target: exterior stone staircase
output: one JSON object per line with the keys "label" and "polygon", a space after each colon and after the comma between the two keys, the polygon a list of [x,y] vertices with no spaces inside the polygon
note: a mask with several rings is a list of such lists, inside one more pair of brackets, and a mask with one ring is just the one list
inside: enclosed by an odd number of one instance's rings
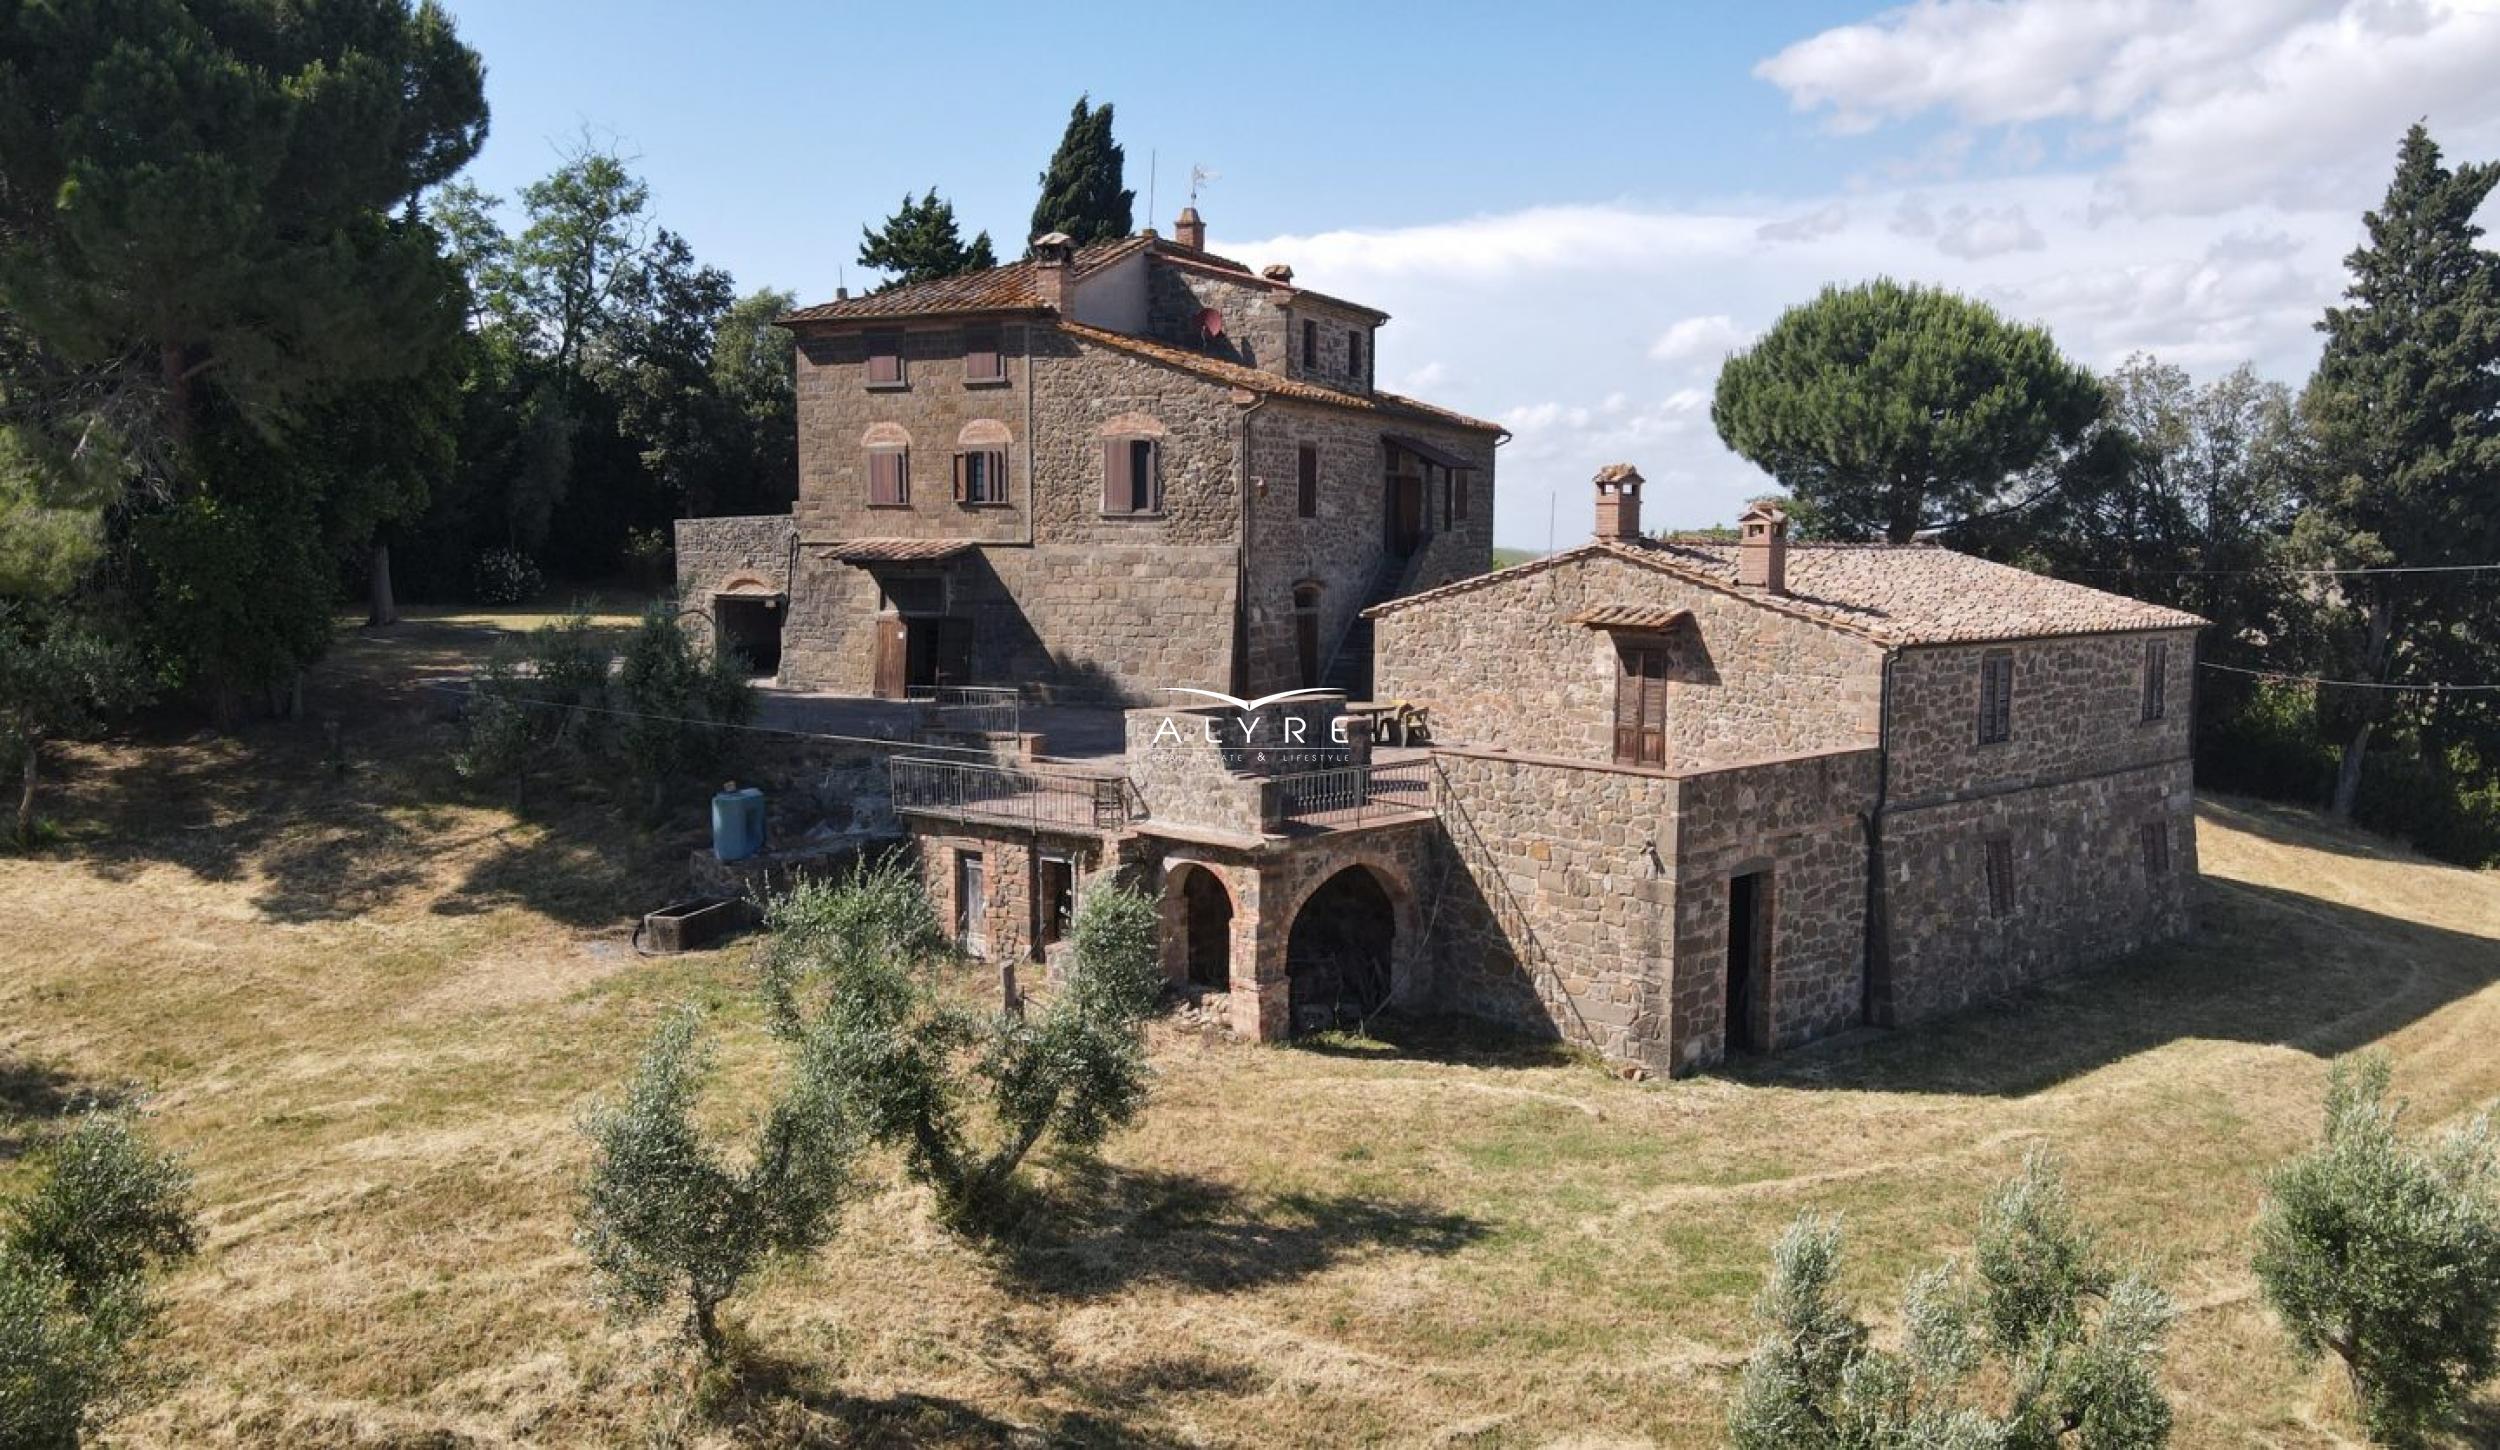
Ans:
{"label": "exterior stone staircase", "polygon": [[1374,623],[1362,611],[1406,593],[1424,552],[1420,549],[1408,557],[1385,556],[1369,581],[1362,600],[1322,673],[1321,687],[1344,692],[1348,699],[1370,699],[1373,691]]}

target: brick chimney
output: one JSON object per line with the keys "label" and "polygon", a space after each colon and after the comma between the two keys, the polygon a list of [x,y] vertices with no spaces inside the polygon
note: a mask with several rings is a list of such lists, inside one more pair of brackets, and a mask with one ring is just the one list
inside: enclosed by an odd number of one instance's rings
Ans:
{"label": "brick chimney", "polygon": [[1206,242],[1206,229],[1202,218],[1193,205],[1186,205],[1175,221],[1174,240],[1182,246],[1204,251]]}
{"label": "brick chimney", "polygon": [[1643,480],[1631,463],[1614,463],[1601,468],[1595,476],[1596,504],[1594,537],[1599,540],[1637,541],[1640,537],[1640,490]]}
{"label": "brick chimney", "polygon": [[1781,596],[1787,592],[1785,578],[1788,517],[1777,505],[1757,501],[1739,516],[1740,536],[1737,565],[1737,582],[1741,587]]}
{"label": "brick chimney", "polygon": [[1067,234],[1055,231],[1035,238],[1032,243],[1035,288],[1040,305],[1055,310],[1064,310],[1067,298],[1067,286],[1075,244]]}

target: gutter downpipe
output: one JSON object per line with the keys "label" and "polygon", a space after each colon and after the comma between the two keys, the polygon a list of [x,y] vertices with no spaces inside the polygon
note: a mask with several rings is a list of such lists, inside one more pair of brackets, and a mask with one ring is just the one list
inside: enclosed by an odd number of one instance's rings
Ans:
{"label": "gutter downpipe", "polygon": [[1878,773],[1873,801],[1866,818],[1867,877],[1864,922],[1861,1021],[1872,1026],[1876,1020],[1876,979],[1880,970],[1888,996],[1891,984],[1887,923],[1883,900],[1884,859],[1882,823],[1888,796],[1890,757],[1890,716],[1897,649],[1888,649],[1883,657],[1879,702]]}

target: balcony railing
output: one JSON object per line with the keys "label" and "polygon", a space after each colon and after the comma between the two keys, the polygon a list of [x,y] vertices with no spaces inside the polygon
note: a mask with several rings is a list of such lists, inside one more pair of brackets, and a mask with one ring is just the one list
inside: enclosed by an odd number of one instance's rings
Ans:
{"label": "balcony railing", "polygon": [[944,685],[910,687],[906,699],[922,706],[929,723],[939,729],[966,733],[1018,734],[1020,727],[1020,691],[1015,687]]}
{"label": "balcony railing", "polygon": [[1267,818],[1271,830],[1348,828],[1434,809],[1433,761],[1425,758],[1392,763],[1342,767],[1275,777],[1266,782]]}
{"label": "balcony railing", "polygon": [[898,757],[889,760],[889,779],[895,812],[928,814],[975,822],[1082,830],[1113,830],[1124,824],[1130,817],[1127,781],[1117,777],[1031,771],[1001,765]]}

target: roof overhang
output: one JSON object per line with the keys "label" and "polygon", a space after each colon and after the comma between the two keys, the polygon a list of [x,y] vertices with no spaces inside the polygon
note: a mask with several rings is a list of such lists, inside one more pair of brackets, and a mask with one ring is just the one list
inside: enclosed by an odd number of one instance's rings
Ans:
{"label": "roof overhang", "polygon": [[1473,461],[1406,434],[1383,434],[1383,441],[1415,455],[1429,463],[1452,469],[1470,469],[1478,467]]}
{"label": "roof overhang", "polygon": [[1568,623],[1610,631],[1663,632],[1692,619],[1692,612],[1686,608],[1662,605],[1630,603],[1609,603],[1590,607],[1570,617]]}
{"label": "roof overhang", "polygon": [[971,541],[954,539],[867,538],[836,542],[829,546],[833,558],[842,563],[856,565],[945,561],[969,552],[978,546]]}

